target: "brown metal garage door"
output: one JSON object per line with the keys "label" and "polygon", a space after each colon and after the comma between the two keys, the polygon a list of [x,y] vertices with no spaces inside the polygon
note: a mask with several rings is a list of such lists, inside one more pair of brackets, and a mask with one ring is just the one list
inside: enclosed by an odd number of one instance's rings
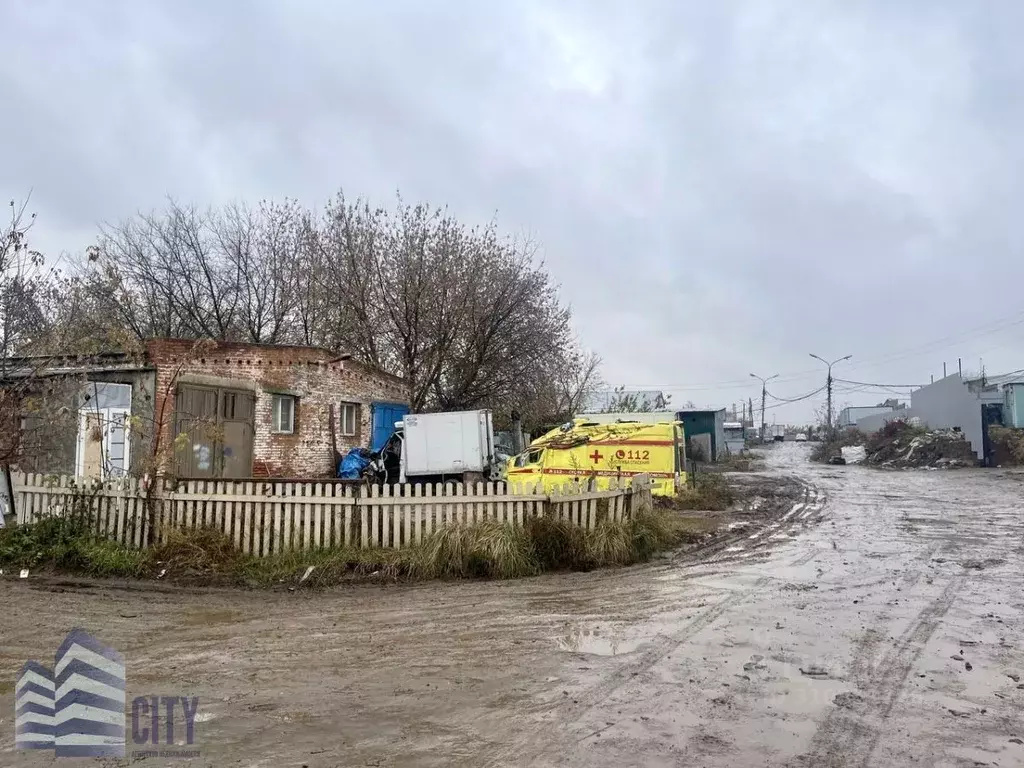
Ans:
{"label": "brown metal garage door", "polygon": [[254,393],[248,391],[196,386],[178,386],[174,423],[174,449],[176,472],[179,477],[213,477],[234,478],[251,476],[253,447]]}

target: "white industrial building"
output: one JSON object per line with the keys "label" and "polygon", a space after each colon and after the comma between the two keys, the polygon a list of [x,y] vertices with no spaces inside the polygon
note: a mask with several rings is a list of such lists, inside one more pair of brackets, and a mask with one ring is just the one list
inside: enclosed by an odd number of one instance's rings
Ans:
{"label": "white industrial building", "polygon": [[959,429],[970,443],[979,461],[986,462],[989,455],[988,428],[990,424],[1012,424],[1015,413],[1007,405],[1015,402],[1017,385],[1023,381],[1019,371],[1016,375],[984,377],[969,380],[953,374],[912,392],[910,407],[862,417],[856,420],[856,427],[865,432],[875,432],[888,422],[896,420],[915,420],[922,425],[934,429]]}
{"label": "white industrial building", "polygon": [[836,422],[838,427],[854,427],[858,422],[858,420],[867,417],[891,413],[895,409],[891,406],[854,406],[844,408],[840,411]]}

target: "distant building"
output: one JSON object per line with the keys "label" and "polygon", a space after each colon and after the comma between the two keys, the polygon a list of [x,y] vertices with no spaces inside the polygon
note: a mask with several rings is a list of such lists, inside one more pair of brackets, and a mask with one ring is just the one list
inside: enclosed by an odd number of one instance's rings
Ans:
{"label": "distant building", "polygon": [[875,432],[890,421],[917,419],[922,425],[935,429],[958,429],[970,443],[979,461],[990,464],[992,457],[988,428],[991,424],[1024,427],[1024,371],[1000,376],[985,376],[968,380],[955,373],[912,392],[910,407],[875,415],[863,417],[857,421],[857,428],[867,432]]}
{"label": "distant building", "polygon": [[742,422],[723,422],[724,441],[725,447],[728,453],[733,454],[738,454],[745,449],[746,433],[745,428]]}
{"label": "distant building", "polygon": [[[660,390],[626,390],[621,388],[593,393],[585,403],[582,410],[588,413],[596,413],[614,410],[619,411],[657,411],[666,410],[669,398]],[[635,406],[630,408],[623,408],[624,404]]]}
{"label": "distant building", "polygon": [[1012,382],[1004,385],[1004,425],[1017,428],[1024,428],[1024,382]]}
{"label": "distant building", "polygon": [[866,417],[889,413],[894,410],[894,405],[886,405],[882,406],[871,406],[849,407],[843,408],[838,415],[837,423],[837,427],[842,428],[855,426],[858,420]]}

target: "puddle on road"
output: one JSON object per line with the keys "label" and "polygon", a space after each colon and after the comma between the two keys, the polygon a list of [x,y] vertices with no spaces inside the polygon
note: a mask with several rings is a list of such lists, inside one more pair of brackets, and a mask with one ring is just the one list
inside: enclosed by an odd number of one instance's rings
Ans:
{"label": "puddle on road", "polygon": [[556,647],[562,651],[601,656],[619,656],[635,652],[656,641],[658,637],[670,636],[678,632],[708,605],[701,599],[692,604],[662,614],[655,620],[648,619],[635,623],[588,622],[584,624],[576,624],[566,627],[564,633],[555,638]]}
{"label": "puddle on road", "polygon": [[649,636],[628,638],[623,631],[608,627],[604,628],[598,627],[587,629],[576,627],[556,639],[556,644],[559,650],[570,652],[604,656],[614,656],[633,652],[653,638]]}
{"label": "puddle on road", "polygon": [[228,609],[219,609],[201,608],[201,609],[190,611],[180,619],[179,624],[186,626],[201,626],[225,624],[231,624],[239,621],[242,615],[240,611]]}

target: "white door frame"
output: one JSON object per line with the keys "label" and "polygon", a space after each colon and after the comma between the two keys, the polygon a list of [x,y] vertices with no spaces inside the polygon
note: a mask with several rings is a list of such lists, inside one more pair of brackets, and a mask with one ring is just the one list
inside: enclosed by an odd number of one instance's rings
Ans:
{"label": "white door frame", "polygon": [[110,432],[109,425],[113,423],[115,417],[121,415],[124,419],[124,447],[122,472],[127,475],[130,465],[130,409],[121,407],[117,408],[96,408],[84,407],[79,412],[79,417],[76,451],[75,474],[80,477],[84,475],[84,454],[88,417],[98,415],[103,425],[103,436],[102,449],[104,459],[101,468],[101,479],[106,479],[108,473],[107,464],[110,451]]}

